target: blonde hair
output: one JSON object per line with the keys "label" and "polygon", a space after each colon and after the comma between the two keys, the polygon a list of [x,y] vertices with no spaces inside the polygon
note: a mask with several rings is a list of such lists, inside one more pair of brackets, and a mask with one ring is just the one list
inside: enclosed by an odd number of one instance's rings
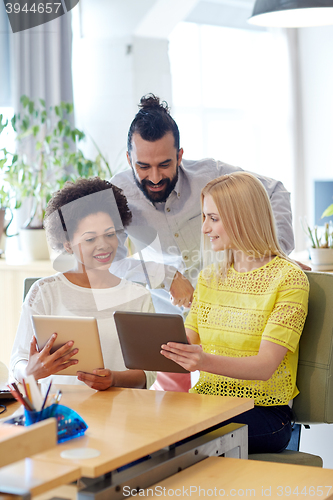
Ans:
{"label": "blonde hair", "polygon": [[[252,174],[241,171],[219,177],[211,181],[201,190],[201,206],[203,207],[204,196],[210,195],[216,206],[223,226],[231,242],[232,249],[225,249],[222,262],[219,256],[209,260],[219,264],[217,266],[224,277],[233,262],[234,249],[239,250],[256,259],[264,258],[270,256],[278,256],[292,262],[284,252],[279,245],[273,212],[268,195],[262,183]],[[208,248],[208,237],[203,235],[204,251]],[[204,253],[204,261],[208,262]]]}

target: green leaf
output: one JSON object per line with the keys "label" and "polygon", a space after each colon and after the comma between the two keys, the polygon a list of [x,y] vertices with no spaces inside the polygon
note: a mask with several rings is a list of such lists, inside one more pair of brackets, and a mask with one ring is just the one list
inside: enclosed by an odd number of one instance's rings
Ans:
{"label": "green leaf", "polygon": [[41,128],[37,125],[33,126],[33,133],[34,137],[36,137],[40,129]]}
{"label": "green leaf", "polygon": [[45,108],[46,106],[45,100],[40,98],[39,100],[42,106]]}
{"label": "green leaf", "polygon": [[22,95],[20,99],[21,103],[22,103],[24,108],[26,108],[29,104],[30,100],[26,95]]}
{"label": "green leaf", "polygon": [[73,112],[73,104],[71,103],[66,103],[66,110],[67,114],[72,114]]}
{"label": "green leaf", "polygon": [[321,218],[326,217],[332,216],[333,214],[333,204],[330,205],[330,206],[326,208],[326,209],[321,216]]}
{"label": "green leaf", "polygon": [[84,132],[80,131],[81,130],[76,129],[76,134],[78,138],[79,142],[80,141],[85,138],[85,136]]}
{"label": "green leaf", "polygon": [[3,117],[2,113],[1,115],[0,113],[0,133],[6,128],[8,124],[8,120],[5,121],[7,122],[2,123]]}
{"label": "green leaf", "polygon": [[14,115],[12,119],[11,118],[11,123],[13,128],[15,132],[17,132],[16,127],[17,115]]}
{"label": "green leaf", "polygon": [[34,103],[33,101],[29,101],[28,105],[29,113],[32,114],[33,114],[34,110]]}
{"label": "green leaf", "polygon": [[29,129],[30,121],[28,117],[24,117],[24,120],[23,118],[21,126],[22,130],[27,131],[28,127]]}

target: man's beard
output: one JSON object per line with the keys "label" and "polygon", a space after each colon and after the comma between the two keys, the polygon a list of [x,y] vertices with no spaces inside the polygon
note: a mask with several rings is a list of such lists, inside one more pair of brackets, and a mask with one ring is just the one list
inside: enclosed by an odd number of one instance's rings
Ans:
{"label": "man's beard", "polygon": [[[172,179],[167,178],[163,179],[157,184],[155,184],[145,179],[140,182],[136,177],[133,168],[132,171],[135,182],[137,186],[142,192],[148,200],[154,203],[157,202],[165,202],[174,188],[178,180],[178,166],[177,171],[175,175]],[[153,192],[149,191],[147,187],[149,185],[154,187],[161,186],[161,185],[166,186],[162,191],[157,192]]]}

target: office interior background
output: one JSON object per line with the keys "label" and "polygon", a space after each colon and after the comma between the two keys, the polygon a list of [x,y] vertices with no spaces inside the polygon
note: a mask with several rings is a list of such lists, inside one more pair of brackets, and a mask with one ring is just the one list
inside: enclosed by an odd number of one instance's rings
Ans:
{"label": "office interior background", "polygon": [[[9,118],[18,109],[20,95],[25,94],[32,98],[44,98],[50,106],[57,104],[62,100],[75,102],[75,124],[89,136],[83,147],[85,154],[96,156],[94,140],[108,160],[114,173],[127,167],[126,154],[127,131],[142,95],[152,92],[166,100],[179,126],[184,157],[188,159],[212,157],[234,165],[281,180],[291,193],[297,252],[306,251],[308,242],[300,223],[300,218],[306,216],[311,225],[315,219],[315,181],[333,181],[333,26],[291,29],[256,27],[247,23],[255,0],[81,0],[71,13],[43,26],[12,35],[3,8],[0,9],[0,62],[2,70],[0,89],[0,112]],[[333,468],[333,429],[323,425],[303,431],[301,449],[321,455],[324,459],[324,466]],[[14,137],[7,135],[5,146],[13,150]]]}

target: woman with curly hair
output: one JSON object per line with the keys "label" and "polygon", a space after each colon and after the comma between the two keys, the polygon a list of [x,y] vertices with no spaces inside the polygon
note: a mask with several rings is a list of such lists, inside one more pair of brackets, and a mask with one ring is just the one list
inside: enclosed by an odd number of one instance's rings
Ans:
{"label": "woman with curly hair", "polygon": [[31,315],[91,316],[97,319],[105,368],[96,367],[93,373],[77,372],[77,378],[62,375],[56,382],[61,383],[77,383],[77,379],[95,389],[104,390],[112,386],[147,388],[154,382],[155,373],[138,370],[127,370],[124,363],[112,313],[116,310],[154,312],[150,294],[143,286],[121,279],[110,273],[109,269],[117,252],[118,242],[117,233],[121,232],[131,221],[132,215],[128,207],[126,198],[120,189],[109,182],[96,177],[88,179],[80,179],[75,182],[67,182],[64,187],[53,195],[47,207],[44,224],[50,246],[54,249],[64,251],[73,256],[75,264],[71,270],[36,281],[24,301],[21,317],[11,357],[10,368],[15,378],[20,382],[25,375],[32,375],[37,379],[43,379],[55,374],[61,375],[62,370],[77,363],[75,356],[78,352],[71,340],[51,354],[50,352],[57,336],[54,332],[44,348],[39,352],[32,328]]}
{"label": "woman with curly hair", "polygon": [[204,187],[201,194],[203,220],[202,231],[204,240],[212,257],[222,256],[218,261],[209,265],[200,273],[191,308],[185,322],[186,330],[190,345],[171,343],[162,346],[162,354],[178,363],[189,371],[200,370],[199,382],[189,392],[236,397],[254,398],[254,409],[232,419],[232,422],[248,424],[249,453],[280,452],[287,446],[291,436],[293,415],[291,408],[293,399],[298,393],[296,382],[299,341],[307,313],[309,287],[306,275],[281,249],[278,242],[273,214],[268,196],[261,182],[249,173],[237,172],[214,179]]}

